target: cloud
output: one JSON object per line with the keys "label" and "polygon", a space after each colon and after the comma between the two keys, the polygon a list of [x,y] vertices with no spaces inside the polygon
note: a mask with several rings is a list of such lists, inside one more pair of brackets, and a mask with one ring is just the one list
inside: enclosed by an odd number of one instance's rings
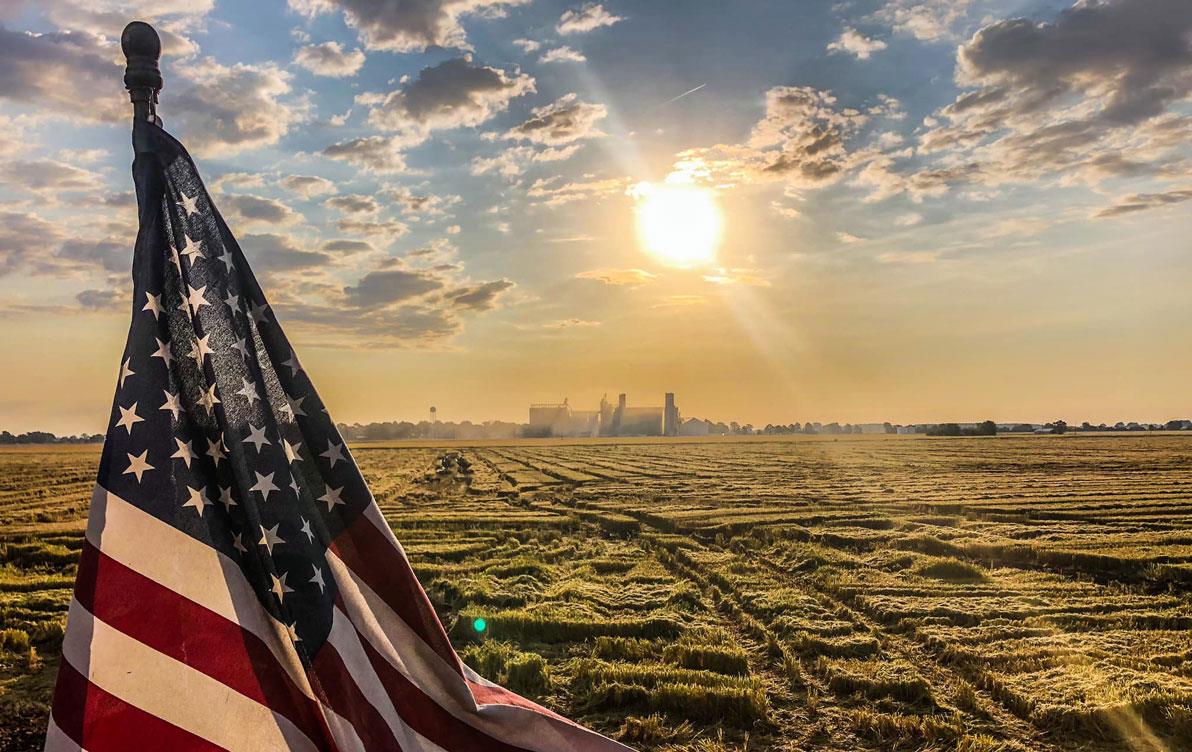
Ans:
{"label": "cloud", "polygon": [[899,215],[895,218],[894,223],[896,226],[905,227],[915,226],[921,223],[924,219],[923,214],[916,212],[910,212]]}
{"label": "cloud", "polygon": [[526,195],[533,199],[541,199],[546,206],[556,206],[582,200],[592,200],[624,194],[631,182],[629,178],[595,178],[559,183],[560,177],[536,180],[527,191]]}
{"label": "cloud", "polygon": [[383,269],[371,271],[363,276],[356,285],[345,288],[348,303],[354,306],[369,308],[389,305],[418,297],[443,288],[444,284],[442,280],[424,271],[403,269]]}
{"label": "cloud", "polygon": [[375,249],[371,244],[365,241],[346,239],[327,240],[322,244],[321,249],[331,254],[346,255],[353,255],[373,252]]}
{"label": "cloud", "polygon": [[1116,217],[1122,215],[1176,204],[1192,200],[1192,188],[1184,188],[1158,193],[1143,193],[1129,196],[1112,205],[1097,211],[1094,216],[1098,218]]}
{"label": "cloud", "polygon": [[827,45],[827,51],[851,54],[862,60],[868,59],[872,53],[886,48],[886,42],[869,38],[851,28],[846,28],[839,38]]}
{"label": "cloud", "polygon": [[180,81],[167,90],[169,115],[178,121],[191,152],[203,156],[227,156],[251,148],[276,144],[294,125],[307,118],[308,104],[302,100],[291,100],[286,97],[291,91],[290,74],[271,63],[224,66],[209,58],[177,67]]}
{"label": "cloud", "polygon": [[401,2],[393,0],[289,0],[289,7],[304,15],[311,16],[341,10],[348,25],[357,30],[366,49],[406,53],[423,51],[432,46],[467,49],[468,45],[465,31],[460,22],[461,17],[469,15],[501,13],[504,7],[523,4],[529,0],[418,0],[414,2]]}
{"label": "cloud", "polygon": [[595,280],[608,285],[619,286],[639,286],[653,280],[657,275],[644,270],[635,268],[623,269],[606,267],[580,272],[574,276],[579,279]]}
{"label": "cloud", "polygon": [[522,174],[531,163],[560,161],[568,159],[578,151],[582,144],[573,144],[568,146],[541,149],[530,146],[520,146],[508,148],[491,157],[477,157],[472,160],[470,167],[471,174],[479,175],[495,172],[508,178]]}
{"label": "cloud", "polygon": [[94,264],[109,272],[128,274],[131,267],[132,255],[131,243],[127,241],[102,240],[98,241],[78,238],[64,240],[54,253],[54,258],[69,262],[64,267],[68,269],[78,269],[80,264]]}
{"label": "cloud", "polygon": [[32,160],[0,161],[0,181],[17,192],[32,191],[44,194],[84,191],[99,193],[104,185],[102,176],[95,172],[52,159],[36,159]]}
{"label": "cloud", "polygon": [[544,52],[539,58],[539,63],[546,64],[564,62],[585,62],[586,58],[583,54],[575,50],[568,46],[561,46]]}
{"label": "cloud", "polygon": [[522,49],[526,53],[532,53],[540,49],[542,45],[537,41],[523,38],[513,40],[512,44]]}
{"label": "cloud", "polygon": [[275,199],[247,194],[235,194],[222,197],[220,204],[221,209],[226,216],[246,224],[283,225],[293,224],[301,220],[302,216],[287,205]]}
{"label": "cloud", "polygon": [[332,159],[343,161],[368,171],[386,173],[401,172],[407,168],[397,138],[385,136],[368,136],[335,143],[323,148],[321,154]]}
{"label": "cloud", "polygon": [[379,204],[373,197],[359,194],[346,194],[330,198],[324,201],[323,205],[336,210],[344,214],[355,215],[369,215],[377,213],[381,208]]}
{"label": "cloud", "polygon": [[862,242],[866,239],[845,231],[838,231],[835,236],[839,242],[846,244],[853,244]]}
{"label": "cloud", "polygon": [[506,278],[469,286],[464,286],[448,292],[444,295],[445,299],[457,308],[473,311],[486,311],[495,307],[496,300],[502,293],[514,287],[514,283]]}
{"label": "cloud", "polygon": [[318,75],[338,78],[352,76],[362,67],[365,61],[365,55],[360,49],[347,51],[337,42],[331,41],[318,44],[310,44],[299,48],[294,57],[294,63]]}
{"label": "cloud", "polygon": [[41,34],[11,30],[0,26],[0,97],[83,120],[106,122],[126,120],[129,115],[129,105],[121,83],[118,45],[97,35],[85,32],[59,31]]}
{"label": "cloud", "polygon": [[47,262],[45,257],[47,249],[61,241],[63,233],[54,225],[32,213],[6,210],[0,207],[0,277],[30,267],[38,272],[44,270]]}
{"label": "cloud", "polygon": [[335,184],[331,181],[317,176],[289,175],[279,180],[279,185],[286,190],[308,199],[317,196],[336,192]]}
{"label": "cloud", "polygon": [[543,328],[553,329],[590,328],[598,327],[602,325],[602,321],[588,320],[576,318],[569,318],[543,324]]}
{"label": "cloud", "polygon": [[597,123],[608,115],[604,104],[590,104],[579,101],[575,93],[568,93],[551,104],[532,109],[529,118],[507,132],[505,138],[524,140],[543,145],[557,146],[571,143],[575,141],[604,135],[597,127]]}
{"label": "cloud", "polygon": [[954,28],[966,15],[972,0],[890,0],[873,15],[873,20],[887,24],[893,31],[910,35],[922,41],[932,42],[953,38],[955,34]]}
{"label": "cloud", "polygon": [[341,219],[336,222],[337,229],[345,234],[381,238],[388,243],[406,234],[409,228],[405,223],[391,220],[366,221],[350,219]]}
{"label": "cloud", "polygon": [[314,268],[323,268],[334,262],[334,257],[326,252],[307,249],[299,245],[291,237],[268,233],[261,234],[244,234],[240,236],[239,243],[246,256],[255,270],[266,273],[279,272],[289,272]]}
{"label": "cloud", "polygon": [[89,289],[79,292],[76,296],[76,300],[85,308],[96,310],[105,310],[114,308],[116,304],[120,299],[120,295],[114,290]]}
{"label": "cloud", "polygon": [[405,186],[387,186],[378,193],[381,198],[397,205],[403,214],[412,215],[439,216],[445,214],[445,209],[459,202],[462,198],[457,195],[440,196],[429,194],[416,194],[409,188]]}
{"label": "cloud", "polygon": [[715,273],[702,276],[704,280],[713,284],[726,285],[743,285],[757,287],[771,287],[771,279],[761,270],[744,268],[721,268]]}
{"label": "cloud", "polygon": [[986,24],[957,50],[956,83],[965,90],[949,105],[937,113],[920,137],[920,153],[942,155],[950,164],[965,158],[977,167],[963,176],[966,181],[991,185],[1047,179],[1095,184],[1109,177],[1176,176],[1186,173],[1177,152],[1192,134],[1192,118],[1184,106],[1192,94],[1192,6],[1183,0],[1081,2],[1065,10],[1048,23],[1014,18]]}
{"label": "cloud", "polygon": [[556,26],[556,32],[566,35],[586,33],[598,28],[611,26],[625,19],[610,13],[599,3],[588,2],[578,8],[565,11],[560,18]]}
{"label": "cloud", "polygon": [[233,172],[222,174],[210,183],[211,189],[217,192],[223,192],[230,188],[258,188],[264,186],[265,180],[261,173]]}
{"label": "cloud", "polygon": [[454,58],[421,70],[418,75],[387,95],[362,95],[357,100],[370,105],[369,122],[377,128],[395,132],[402,145],[415,145],[427,139],[432,131],[479,125],[507,108],[511,99],[535,91],[535,80],[527,74],[516,72],[509,74],[499,69],[473,63],[466,58]]}

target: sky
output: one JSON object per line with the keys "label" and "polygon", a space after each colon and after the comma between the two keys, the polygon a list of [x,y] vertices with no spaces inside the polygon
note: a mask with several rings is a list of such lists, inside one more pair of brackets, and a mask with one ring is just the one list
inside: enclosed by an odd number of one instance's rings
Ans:
{"label": "sky", "polygon": [[986,1],[976,0],[550,2],[537,0],[5,0],[0,15],[0,429],[100,432],[106,420],[131,305],[129,271],[135,228],[128,104],[118,37],[128,19],[150,20],[164,37],[159,115],[188,148],[333,416],[342,423],[425,418],[434,404],[441,420],[525,420],[527,403],[562,401],[593,408],[603,394],[629,393],[629,404],[657,404],[672,390],[684,415],[744,422],[1118,421],[1186,418],[1192,409],[1192,5],[1185,0]]}

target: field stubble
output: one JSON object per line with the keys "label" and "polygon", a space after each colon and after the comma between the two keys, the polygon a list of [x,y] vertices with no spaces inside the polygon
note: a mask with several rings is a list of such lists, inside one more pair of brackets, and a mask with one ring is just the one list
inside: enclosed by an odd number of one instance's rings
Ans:
{"label": "field stubble", "polygon": [[[917,749],[973,752],[1024,750],[1166,751],[1192,748],[1192,440],[1175,435],[972,439],[861,438],[684,442],[524,442],[453,448],[472,466],[470,476],[425,477],[446,450],[430,446],[359,445],[353,452],[461,654],[478,672],[644,751]],[[97,454],[94,448],[21,447],[0,455],[0,749],[39,749]],[[481,617],[488,627],[482,636],[471,627]]]}

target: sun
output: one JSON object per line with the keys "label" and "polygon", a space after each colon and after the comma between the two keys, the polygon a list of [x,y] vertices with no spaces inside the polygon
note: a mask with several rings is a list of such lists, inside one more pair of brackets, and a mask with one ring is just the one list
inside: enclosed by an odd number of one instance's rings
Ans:
{"label": "sun", "polygon": [[631,193],[638,201],[635,209],[638,239],[643,248],[663,263],[677,267],[688,268],[709,265],[715,262],[723,231],[723,216],[713,191],[686,184],[654,183],[642,182],[633,187]]}

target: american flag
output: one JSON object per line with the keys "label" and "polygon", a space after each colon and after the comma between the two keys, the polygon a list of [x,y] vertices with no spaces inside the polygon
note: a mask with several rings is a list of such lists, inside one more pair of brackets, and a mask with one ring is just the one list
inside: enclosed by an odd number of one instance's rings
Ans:
{"label": "american flag", "polygon": [[526,752],[608,751],[629,749],[483,679],[461,662],[346,447],[183,146],[156,125],[141,120],[134,125],[134,176],[141,220],[133,260],[134,304],[74,591],[45,750],[244,750],[362,750]]}

